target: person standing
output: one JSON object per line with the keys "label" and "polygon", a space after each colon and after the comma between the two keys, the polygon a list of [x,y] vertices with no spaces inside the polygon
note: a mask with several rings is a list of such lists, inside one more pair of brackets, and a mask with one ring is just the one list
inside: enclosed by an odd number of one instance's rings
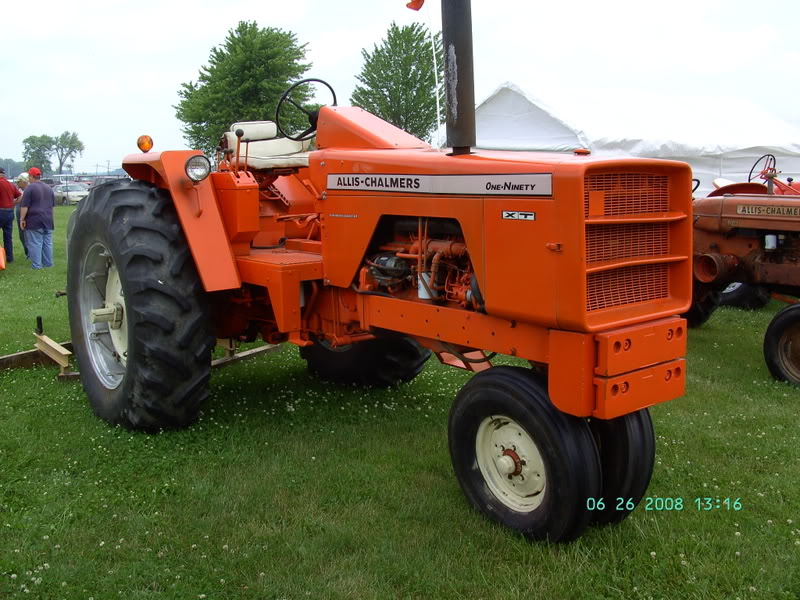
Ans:
{"label": "person standing", "polygon": [[13,232],[14,208],[16,199],[20,197],[21,193],[19,189],[5,178],[5,169],[0,166],[0,227],[3,233],[3,246],[5,250],[6,260],[10,264],[14,259],[13,252]]}
{"label": "person standing", "polygon": [[[21,208],[21,195],[16,202],[16,207],[15,211],[17,220],[19,237],[27,259],[29,256],[27,246],[25,240],[25,233],[21,226],[21,220],[20,216]],[[15,182],[18,188],[23,192],[31,180],[27,172],[22,172],[17,178]]]}
{"label": "person standing", "polygon": [[42,176],[41,170],[33,166],[28,172],[31,181],[25,190],[21,204],[20,224],[25,232],[26,241],[33,269],[40,269],[53,266],[52,241],[52,235],[54,227],[53,210],[55,203],[54,192],[48,185],[40,181]]}

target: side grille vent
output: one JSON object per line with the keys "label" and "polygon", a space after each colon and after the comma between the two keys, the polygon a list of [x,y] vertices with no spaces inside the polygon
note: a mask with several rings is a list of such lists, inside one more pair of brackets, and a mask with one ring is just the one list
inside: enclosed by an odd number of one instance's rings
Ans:
{"label": "side grille vent", "polygon": [[590,194],[601,192],[603,196],[604,216],[664,212],[669,211],[668,176],[632,173],[611,173],[609,174],[594,174],[586,177],[584,191],[584,214],[587,218],[590,214]]}
{"label": "side grille vent", "polygon": [[668,293],[668,264],[651,264],[647,265],[639,265],[587,274],[587,310],[591,311],[620,306],[641,302],[666,298]]}
{"label": "side grille vent", "polygon": [[589,173],[584,180],[584,193],[586,284],[587,288],[586,308],[589,312],[669,298],[671,266],[686,261],[690,257],[673,255],[674,249],[670,247],[671,225],[686,218],[684,212],[670,212],[670,198],[669,177],[665,175],[642,173]]}
{"label": "side grille vent", "polygon": [[630,223],[632,224],[587,225],[586,236],[586,263],[592,263],[627,258],[662,255],[666,255],[669,251],[668,225],[664,223]]}

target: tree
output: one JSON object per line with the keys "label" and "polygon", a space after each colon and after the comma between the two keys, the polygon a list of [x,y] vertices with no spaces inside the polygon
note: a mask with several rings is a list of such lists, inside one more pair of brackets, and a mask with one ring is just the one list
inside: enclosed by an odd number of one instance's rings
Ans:
{"label": "tree", "polygon": [[53,137],[47,135],[29,136],[23,140],[23,160],[25,164],[25,170],[35,166],[40,168],[44,174],[48,174],[52,172],[50,158],[55,142]]}
{"label": "tree", "polygon": [[[259,28],[256,22],[240,22],[235,29],[229,30],[225,42],[219,47],[212,47],[207,65],[201,68],[197,82],[182,83],[178,92],[181,99],[176,107],[176,117],[185,124],[182,130],[188,143],[209,153],[217,146],[221,136],[234,122],[248,120],[265,120],[274,118],[277,102],[291,82],[301,78],[311,65],[305,62],[306,44],[299,45],[294,33],[275,28]],[[309,125],[299,122],[293,125],[304,129]],[[302,92],[293,96],[303,100]]]}
{"label": "tree", "polygon": [[5,169],[7,178],[12,179],[24,171],[25,167],[24,163],[11,159],[4,159],[0,158],[0,165]]}
{"label": "tree", "polygon": [[58,162],[58,174],[62,173],[65,164],[72,161],[78,153],[81,155],[84,150],[84,145],[77,136],[77,133],[66,131],[59,136],[53,139],[52,151],[55,155]]}
{"label": "tree", "polygon": [[350,100],[352,104],[368,111],[421,139],[427,139],[437,126],[436,97],[438,92],[440,105],[444,108],[443,67],[443,58],[441,34],[434,36],[439,87],[437,91],[432,51],[428,29],[419,23],[399,27],[393,22],[380,46],[376,45],[371,53],[361,50],[364,63],[361,73],[356,77],[360,84],[356,86]]}

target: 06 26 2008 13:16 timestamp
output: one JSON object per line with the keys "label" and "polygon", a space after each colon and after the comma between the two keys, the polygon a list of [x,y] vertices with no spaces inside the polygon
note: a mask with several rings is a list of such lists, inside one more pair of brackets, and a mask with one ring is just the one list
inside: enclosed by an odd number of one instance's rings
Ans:
{"label": "06 26 2008 13:16 timestamp", "polygon": [[[739,511],[744,508],[740,498],[722,497],[697,497],[691,502],[687,501],[682,497],[645,497],[640,501],[645,511],[682,511],[686,509],[694,508],[699,511],[712,511],[716,510]],[[632,510],[637,505],[633,498],[616,497],[618,498],[589,497],[586,501],[586,508],[591,511],[598,510],[604,510],[610,505],[613,510]]]}

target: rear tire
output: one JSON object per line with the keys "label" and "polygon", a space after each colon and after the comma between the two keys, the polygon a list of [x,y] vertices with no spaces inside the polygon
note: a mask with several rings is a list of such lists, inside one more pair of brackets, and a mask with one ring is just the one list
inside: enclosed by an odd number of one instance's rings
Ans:
{"label": "rear tire", "polygon": [[412,380],[420,373],[431,354],[430,350],[422,347],[413,339],[406,337],[397,338],[379,338],[357,343],[341,348],[333,349],[319,341],[310,346],[300,348],[300,356],[306,360],[309,371],[322,379],[340,384],[373,387],[387,387]]}
{"label": "rear tire", "polygon": [[[83,385],[95,414],[110,423],[133,429],[149,431],[187,426],[195,420],[207,396],[213,343],[206,297],[170,197],[166,191],[141,181],[123,181],[97,188],[79,205],[69,243],[68,284],[67,288],[71,335]],[[92,322],[92,310],[119,306],[114,322]]]}
{"label": "rear tire", "polygon": [[599,452],[603,477],[601,494],[604,508],[593,513],[593,522],[598,525],[616,524],[622,521],[634,510],[645,494],[650,482],[655,462],[655,436],[651,418],[647,408],[609,420],[592,419],[589,424]]}
{"label": "rear tire", "polygon": [[724,306],[730,306],[748,310],[759,310],[768,304],[770,300],[770,292],[764,287],[759,285],[737,282],[731,284],[721,291],[720,304]]}
{"label": "rear tire", "polygon": [[531,539],[565,543],[579,537],[593,517],[587,505],[599,497],[601,489],[601,469],[597,450],[586,420],[560,412],[549,400],[544,381],[525,368],[500,366],[476,374],[459,392],[450,411],[448,431],[450,454],[457,479],[470,504],[488,518],[517,531]]}
{"label": "rear tire", "polygon": [[800,303],[786,307],[777,313],[768,326],[764,339],[763,349],[766,365],[774,378],[800,386]]}

